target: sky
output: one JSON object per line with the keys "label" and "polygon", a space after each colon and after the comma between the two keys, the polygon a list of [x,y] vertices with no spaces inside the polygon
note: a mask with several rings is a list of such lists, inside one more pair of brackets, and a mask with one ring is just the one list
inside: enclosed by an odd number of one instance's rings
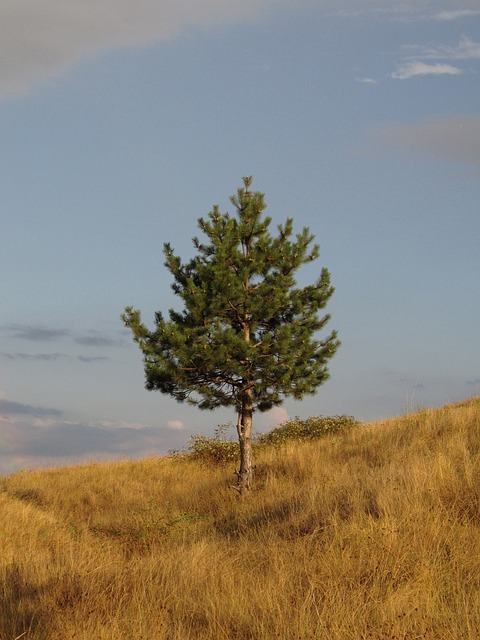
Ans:
{"label": "sky", "polygon": [[192,238],[198,234],[197,220],[218,204],[222,212],[233,212],[229,199],[247,174],[254,176],[254,189],[264,192],[273,228],[293,216],[295,231],[308,226],[321,248],[320,259],[299,272],[298,285],[311,284],[327,266],[336,290],[327,308],[332,317],[326,332],[337,328],[342,345],[329,367],[331,377],[314,395],[253,417],[255,431],[265,431],[290,417],[349,414],[363,421],[378,420],[480,394],[480,212],[480,0],[138,0],[3,0],[0,7],[0,213],[2,244],[0,255],[0,476],[25,469],[163,454],[186,446],[193,433],[212,434],[216,426],[236,420],[229,408],[206,413],[144,388],[143,357],[119,318],[126,305],[141,309],[143,320],[153,329],[154,311],[178,308],[161,248],[167,241],[184,260],[193,256]]}

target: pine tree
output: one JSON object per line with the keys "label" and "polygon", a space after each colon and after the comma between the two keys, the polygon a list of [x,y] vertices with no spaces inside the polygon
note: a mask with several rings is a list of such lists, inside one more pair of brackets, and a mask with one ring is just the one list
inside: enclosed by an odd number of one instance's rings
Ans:
{"label": "pine tree", "polygon": [[165,265],[174,277],[173,291],[183,302],[183,311],[170,310],[168,320],[159,311],[155,315],[156,330],[150,332],[142,322],[140,311],[127,307],[122,317],[143,353],[147,390],[156,390],[205,409],[233,406],[238,414],[237,427],[240,448],[240,467],[237,473],[237,486],[241,494],[252,487],[252,415],[255,410],[264,411],[281,404],[287,395],[299,400],[306,394],[311,394],[329,378],[327,363],[340,345],[335,331],[320,341],[316,335],[329,321],[329,315],[319,316],[333,293],[328,270],[324,268],[315,284],[298,289],[294,277],[298,268],[319,258],[319,245],[309,248],[314,238],[307,227],[292,240],[293,220],[288,218],[275,237],[269,233],[271,218],[262,215],[266,207],[263,193],[250,191],[252,177],[245,177],[241,188],[230,199],[236,210],[235,217],[220,213],[218,206],[214,206],[207,219],[200,218],[197,225],[207,238],[204,244],[197,238],[192,239],[197,255],[184,264],[167,242],[164,246]]}

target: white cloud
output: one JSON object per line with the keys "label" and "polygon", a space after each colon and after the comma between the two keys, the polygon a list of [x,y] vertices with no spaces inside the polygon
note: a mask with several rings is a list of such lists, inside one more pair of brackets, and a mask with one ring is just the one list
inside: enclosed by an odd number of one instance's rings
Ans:
{"label": "white cloud", "polygon": [[412,22],[436,20],[441,21],[448,21],[468,17],[473,17],[480,14],[478,7],[478,0],[443,0],[444,9],[439,11],[438,0],[404,0],[400,2],[396,0],[352,0],[325,0],[325,4],[332,9],[330,15],[348,18],[354,18],[370,14],[390,21],[403,22]]}
{"label": "white cloud", "polygon": [[289,415],[287,411],[284,407],[278,406],[280,407],[275,407],[259,416],[258,423],[259,427],[263,430],[268,430],[273,428],[277,425],[289,420]]}
{"label": "white cloud", "polygon": [[414,77],[429,75],[458,75],[464,73],[464,70],[447,62],[441,63],[432,63],[427,61],[439,60],[454,61],[480,59],[480,43],[476,42],[467,36],[462,35],[457,46],[451,46],[441,45],[437,46],[413,45],[404,45],[402,48],[404,60],[410,62],[405,62],[394,72],[389,76],[395,79],[405,80]]}
{"label": "white cloud", "polygon": [[177,449],[181,443],[176,432],[160,428],[150,427],[134,423],[104,421],[100,423],[76,423],[67,421],[42,419],[29,420],[27,415],[27,419],[17,420],[0,417],[0,441],[2,445],[0,453],[0,476],[14,471],[20,468],[35,468],[39,467],[78,464],[89,461],[111,460],[126,458],[141,458],[164,453],[173,448]]}
{"label": "white cloud", "polygon": [[440,12],[434,16],[436,20],[443,21],[450,21],[465,17],[476,16],[480,16],[480,10],[472,9],[462,9],[458,10],[454,10],[450,11],[445,10]]}
{"label": "white cloud", "polygon": [[37,418],[52,417],[59,418],[62,416],[63,412],[55,408],[39,407],[28,404],[7,400],[2,398],[0,401],[0,412],[10,416],[13,415],[32,416]]}
{"label": "white cloud", "polygon": [[408,58],[428,60],[459,60],[480,59],[480,43],[476,42],[467,36],[462,35],[457,46],[454,47],[442,45],[434,47],[419,45],[408,45],[403,47],[404,52],[409,52]]}
{"label": "white cloud", "polygon": [[379,126],[370,132],[370,139],[376,147],[403,149],[407,151],[448,161],[454,161],[469,165],[480,166],[480,115],[465,114],[441,118],[433,118],[419,123],[409,124],[399,123]]}
{"label": "white cloud", "polygon": [[73,424],[72,422],[64,421],[60,421],[55,419],[34,418],[30,423],[35,427],[48,429],[49,428],[56,428],[59,423],[69,424]]}
{"label": "white cloud", "polygon": [[172,0],[41,0],[2,0],[0,7],[0,95],[12,95],[25,93],[32,87],[63,72],[76,63],[94,56],[101,52],[117,48],[143,46],[159,42],[164,42],[189,28],[204,28],[257,19],[270,6],[277,8],[283,5],[294,4],[294,0]]}
{"label": "white cloud", "polygon": [[173,430],[184,430],[184,425],[182,421],[178,420],[171,420],[167,422],[167,428]]}
{"label": "white cloud", "polygon": [[368,77],[358,77],[360,78],[356,78],[355,80],[360,83],[371,84],[377,84],[378,81],[372,78]]}
{"label": "white cloud", "polygon": [[[0,4],[0,98],[11,95],[20,95],[63,73],[74,65],[106,51],[128,47],[140,47],[168,41],[188,29],[203,29],[259,19],[269,10],[315,4],[314,0],[202,0],[101,0],[41,0],[3,0]],[[327,10],[332,8],[346,16],[369,13],[396,19],[417,18],[427,12],[438,20],[447,20],[480,14],[477,0],[449,1],[443,11],[435,10],[435,3],[430,0],[421,0],[399,3],[393,0],[334,0],[320,0]],[[466,39],[460,43],[457,53],[458,59],[477,56],[478,45]],[[436,52],[448,57],[448,48],[439,48]]]}
{"label": "white cloud", "polygon": [[411,62],[400,66],[396,71],[392,73],[390,77],[395,79],[406,80],[414,77],[430,75],[458,75],[464,72],[460,69],[452,65],[436,63],[434,64],[429,64],[422,62]]}
{"label": "white cloud", "polygon": [[[135,430],[151,429],[152,426],[137,422],[118,421],[100,420],[100,421],[88,423],[83,423],[83,426],[87,426],[95,429],[112,430],[122,429]],[[59,425],[68,426],[76,425],[77,423],[73,421],[48,418],[35,417],[31,420],[31,424],[35,427],[44,428],[58,428]]]}
{"label": "white cloud", "polygon": [[107,429],[129,429],[138,430],[151,428],[148,425],[136,422],[118,421],[115,422],[113,421],[104,420],[92,425]]}

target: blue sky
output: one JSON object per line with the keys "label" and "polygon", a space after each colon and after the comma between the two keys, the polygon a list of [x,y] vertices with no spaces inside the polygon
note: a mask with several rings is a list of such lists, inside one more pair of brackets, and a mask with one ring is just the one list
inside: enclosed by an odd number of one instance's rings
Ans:
{"label": "blue sky", "polygon": [[438,406],[480,393],[479,339],[480,293],[480,5],[478,0],[303,0],[105,1],[101,3],[57,0],[3,0],[0,10],[0,157],[2,250],[0,254],[0,474],[26,468],[156,454],[184,446],[192,433],[212,433],[214,426],[235,419],[228,409],[205,413],[144,389],[141,354],[120,322],[120,314],[128,304],[142,310],[144,320],[152,327],[154,312],[176,305],[161,248],[167,240],[184,260],[193,254],[191,238],[199,233],[195,222],[216,204],[226,212],[243,175],[254,175],[254,187],[264,193],[275,225],[292,215],[296,230],[308,225],[321,247],[320,259],[300,273],[299,283],[314,281],[323,265],[329,268],[336,291],[328,308],[343,344],[330,366],[331,378],[315,395],[254,418],[257,430],[266,430],[288,416],[350,414],[362,420],[381,419],[423,406]]}

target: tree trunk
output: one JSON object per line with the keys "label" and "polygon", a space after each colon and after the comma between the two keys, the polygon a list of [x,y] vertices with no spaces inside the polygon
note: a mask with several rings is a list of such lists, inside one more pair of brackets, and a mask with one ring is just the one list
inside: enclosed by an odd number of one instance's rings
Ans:
{"label": "tree trunk", "polygon": [[[241,496],[252,489],[253,483],[253,466],[252,461],[253,457],[252,446],[252,424],[253,406],[252,395],[253,397],[252,387],[248,380],[243,380],[243,386],[240,398],[241,400],[238,417],[237,427],[240,449],[240,468],[237,474],[237,488]],[[250,343],[250,331],[251,313],[245,309],[243,320],[243,330],[244,338],[246,343]],[[247,238],[242,238],[242,250],[245,257],[249,257],[251,237]],[[245,292],[249,292],[249,278],[247,277],[243,284]],[[246,192],[248,196],[248,185]]]}
{"label": "tree trunk", "polygon": [[251,387],[245,391],[242,398],[241,409],[238,415],[237,429],[238,433],[240,449],[240,468],[237,474],[237,488],[242,496],[253,487],[253,469],[252,438],[252,416],[253,412],[252,395]]}

